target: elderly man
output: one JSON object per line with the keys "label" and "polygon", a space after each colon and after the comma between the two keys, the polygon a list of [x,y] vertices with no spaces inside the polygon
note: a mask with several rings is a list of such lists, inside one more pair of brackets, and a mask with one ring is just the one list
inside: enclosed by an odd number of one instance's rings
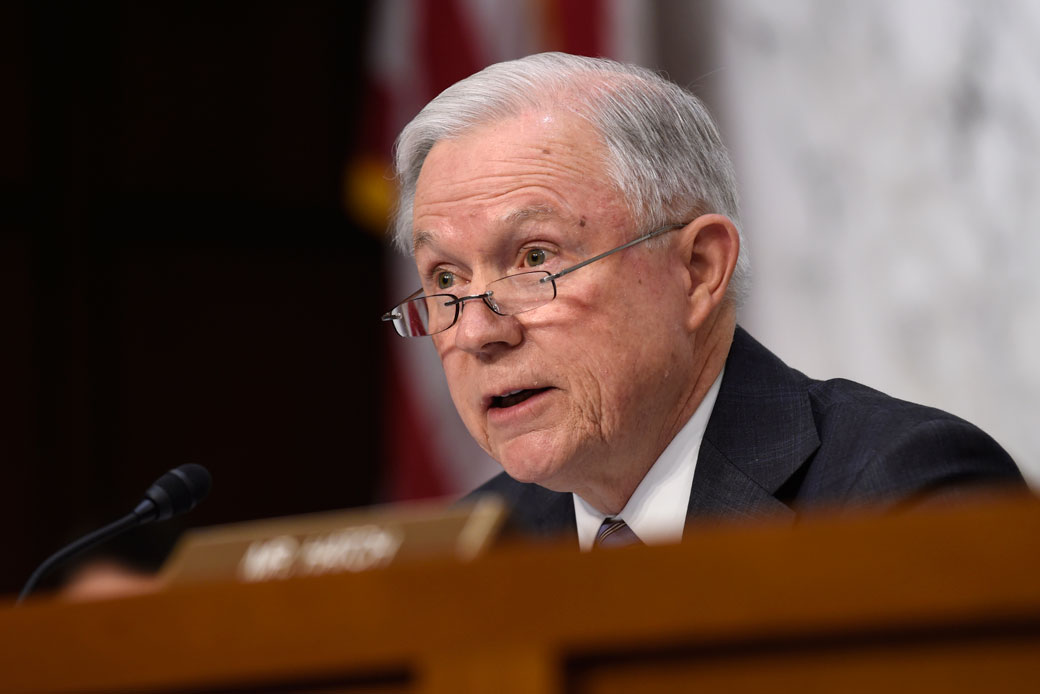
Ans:
{"label": "elderly man", "polygon": [[848,380],[815,381],[788,367],[737,326],[736,315],[747,284],[748,265],[739,229],[735,182],[730,161],[712,119],[696,97],[647,70],[610,61],[555,54],[543,54],[491,66],[443,91],[403,130],[397,142],[396,165],[402,192],[395,241],[414,256],[422,288],[385,315],[403,337],[431,336],[442,361],[454,403],[471,435],[506,471],[477,491],[496,491],[512,505],[512,525],[522,532],[541,535],[576,532],[581,548],[620,540],[653,542],[677,539],[693,518],[792,514],[808,506],[912,501],[964,482],[1022,482],[1009,456],[979,429],[946,413],[896,400]]}

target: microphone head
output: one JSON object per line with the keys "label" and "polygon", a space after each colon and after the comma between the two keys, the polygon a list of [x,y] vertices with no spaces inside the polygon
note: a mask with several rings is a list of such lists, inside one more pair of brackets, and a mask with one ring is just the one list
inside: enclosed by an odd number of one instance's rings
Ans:
{"label": "microphone head", "polygon": [[173,469],[164,474],[145,491],[144,498],[135,511],[142,522],[161,521],[186,512],[195,507],[209,493],[211,486],[211,476],[207,469],[198,464],[188,463]]}

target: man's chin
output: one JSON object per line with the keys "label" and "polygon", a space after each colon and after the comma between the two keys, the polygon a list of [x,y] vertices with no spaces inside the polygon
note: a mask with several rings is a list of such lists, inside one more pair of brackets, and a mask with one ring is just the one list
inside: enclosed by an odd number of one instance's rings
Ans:
{"label": "man's chin", "polygon": [[554,427],[548,427],[505,436],[500,432],[488,432],[492,435],[487,439],[488,451],[510,477],[519,482],[533,483],[559,492],[560,485],[564,483],[574,457],[573,453],[575,442],[569,437],[560,435],[560,431]]}
{"label": "man's chin", "polygon": [[555,490],[560,491],[557,487],[563,464],[554,458],[545,455],[545,451],[531,452],[514,451],[498,459],[507,474],[516,481],[526,483],[532,483]]}

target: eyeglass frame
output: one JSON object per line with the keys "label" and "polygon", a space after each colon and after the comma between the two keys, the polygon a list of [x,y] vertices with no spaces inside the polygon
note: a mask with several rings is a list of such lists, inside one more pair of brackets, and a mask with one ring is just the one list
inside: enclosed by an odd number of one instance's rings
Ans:
{"label": "eyeglass frame", "polygon": [[494,313],[501,316],[514,315],[502,313],[491,300],[492,292],[486,289],[490,285],[518,274],[528,274],[545,272],[547,276],[537,281],[540,283],[551,282],[553,287],[553,296],[542,304],[518,313],[536,309],[549,303],[557,296],[556,280],[590,264],[643,242],[672,231],[686,227],[690,222],[668,224],[655,229],[637,238],[554,273],[535,270],[530,273],[518,273],[501,277],[489,283],[485,286],[485,291],[479,294],[457,297],[451,294],[423,294],[422,287],[398,303],[389,311],[383,314],[381,318],[382,322],[393,322],[403,317],[396,309],[408,302],[427,297],[438,296],[453,297],[443,305],[455,307],[455,317],[447,326],[435,332],[422,335],[401,335],[401,337],[429,337],[446,331],[455,325],[461,315],[465,302],[480,299]]}

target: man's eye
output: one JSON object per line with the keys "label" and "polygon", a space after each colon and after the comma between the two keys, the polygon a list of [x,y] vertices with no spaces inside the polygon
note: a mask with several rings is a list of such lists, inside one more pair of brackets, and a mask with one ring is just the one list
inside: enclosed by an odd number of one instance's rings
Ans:
{"label": "man's eye", "polygon": [[524,258],[525,265],[530,267],[543,264],[546,260],[546,251],[542,249],[531,249],[526,252]]}
{"label": "man's eye", "polygon": [[455,281],[454,273],[447,271],[440,271],[435,276],[435,284],[438,289],[447,289],[453,286]]}

